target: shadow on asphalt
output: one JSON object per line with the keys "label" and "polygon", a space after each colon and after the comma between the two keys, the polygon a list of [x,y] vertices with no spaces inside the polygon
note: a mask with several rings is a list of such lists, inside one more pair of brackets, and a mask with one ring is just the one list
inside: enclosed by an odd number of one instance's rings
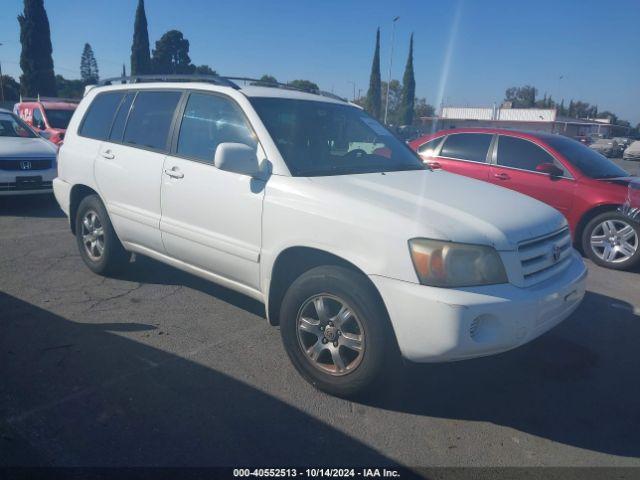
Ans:
{"label": "shadow on asphalt", "polygon": [[54,198],[53,194],[39,194],[36,195],[0,196],[0,216],[30,217],[37,218],[59,218],[65,216]]}
{"label": "shadow on asphalt", "polygon": [[487,422],[508,427],[556,442],[603,453],[634,457],[640,456],[640,376],[640,359],[638,343],[640,336],[640,317],[634,313],[631,304],[588,291],[582,306],[563,324],[529,344],[504,354],[472,360],[445,364],[412,364],[398,372],[393,388],[386,389],[381,395],[361,402],[375,407],[406,413],[451,419]]}
{"label": "shadow on asphalt", "polygon": [[242,382],[186,359],[120,336],[116,332],[154,329],[149,325],[133,323],[92,325],[73,322],[9,295],[0,292],[0,465],[76,465],[81,466],[144,465],[189,466],[237,465],[246,466],[334,465],[393,465],[392,461],[347,435],[285,403]]}

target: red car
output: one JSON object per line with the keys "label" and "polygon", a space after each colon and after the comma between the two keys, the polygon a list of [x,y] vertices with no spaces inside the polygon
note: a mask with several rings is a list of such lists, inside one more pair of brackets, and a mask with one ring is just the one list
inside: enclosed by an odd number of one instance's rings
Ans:
{"label": "red car", "polygon": [[536,198],[554,207],[563,213],[568,220],[576,247],[599,265],[617,269],[626,269],[640,261],[640,225],[618,211],[627,198],[629,184],[634,177],[605,157],[577,141],[564,136],[545,133],[476,128],[444,130],[415,140],[409,144],[432,168],[445,170],[502,186]]}
{"label": "red car", "polygon": [[56,145],[63,141],[66,130],[73,113],[77,107],[77,103],[60,99],[39,99],[30,101],[23,101],[15,105],[14,111],[18,116],[39,133]]}

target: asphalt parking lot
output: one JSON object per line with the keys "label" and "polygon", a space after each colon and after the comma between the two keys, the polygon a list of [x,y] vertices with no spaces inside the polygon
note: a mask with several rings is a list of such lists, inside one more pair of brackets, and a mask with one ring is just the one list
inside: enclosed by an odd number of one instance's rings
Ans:
{"label": "asphalt parking lot", "polygon": [[[382,465],[399,463],[408,466],[640,466],[640,354],[640,272],[615,272],[589,264],[588,294],[580,308],[567,321],[527,346],[498,356],[451,364],[410,366],[398,370],[386,390],[351,403],[317,392],[297,375],[282,348],[278,330],[265,322],[263,306],[248,298],[140,256],[118,279],[93,275],[82,262],[58,205],[48,197],[0,199],[0,465],[183,466],[228,465]],[[640,174],[640,162],[625,168]]]}

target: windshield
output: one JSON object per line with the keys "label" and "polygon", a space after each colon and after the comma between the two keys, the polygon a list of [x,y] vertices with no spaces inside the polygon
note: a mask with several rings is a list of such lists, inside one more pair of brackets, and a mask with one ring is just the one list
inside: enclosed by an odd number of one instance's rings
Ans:
{"label": "windshield", "polygon": [[549,145],[564,156],[567,160],[584,174],[589,177],[594,178],[607,178],[626,177],[630,175],[623,169],[593,149],[589,148],[578,142],[566,137],[559,136],[545,137],[545,139]]}
{"label": "windshield", "polygon": [[353,106],[313,101],[275,98],[252,98],[251,102],[268,130],[293,176],[317,176],[427,169],[417,155],[379,123],[363,111]]}
{"label": "windshield", "polygon": [[49,124],[52,128],[65,129],[67,128],[74,111],[75,110],[55,109],[45,109],[46,116]]}
{"label": "windshield", "polygon": [[24,122],[14,115],[9,113],[0,112],[0,137],[13,137],[32,138],[37,136]]}

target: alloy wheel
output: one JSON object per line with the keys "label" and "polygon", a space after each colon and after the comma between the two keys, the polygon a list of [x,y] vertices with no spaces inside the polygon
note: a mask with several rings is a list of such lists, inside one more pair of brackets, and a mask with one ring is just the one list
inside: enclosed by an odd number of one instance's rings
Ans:
{"label": "alloy wheel", "polygon": [[305,301],[298,313],[296,324],[298,341],[308,361],[315,367],[324,372],[334,376],[340,376],[350,373],[360,365],[365,351],[365,331],[361,321],[353,309],[342,299],[333,295],[321,294],[312,297]]}
{"label": "alloy wheel", "polygon": [[90,259],[94,261],[99,261],[103,256],[105,243],[104,228],[97,213],[93,210],[88,210],[84,215],[82,219],[81,235],[83,244],[86,252]]}
{"label": "alloy wheel", "polygon": [[620,263],[629,260],[636,252],[639,246],[639,242],[638,235],[632,225],[620,219],[609,219],[602,222],[595,227],[591,233],[590,244],[592,250],[598,258],[609,263]]}

